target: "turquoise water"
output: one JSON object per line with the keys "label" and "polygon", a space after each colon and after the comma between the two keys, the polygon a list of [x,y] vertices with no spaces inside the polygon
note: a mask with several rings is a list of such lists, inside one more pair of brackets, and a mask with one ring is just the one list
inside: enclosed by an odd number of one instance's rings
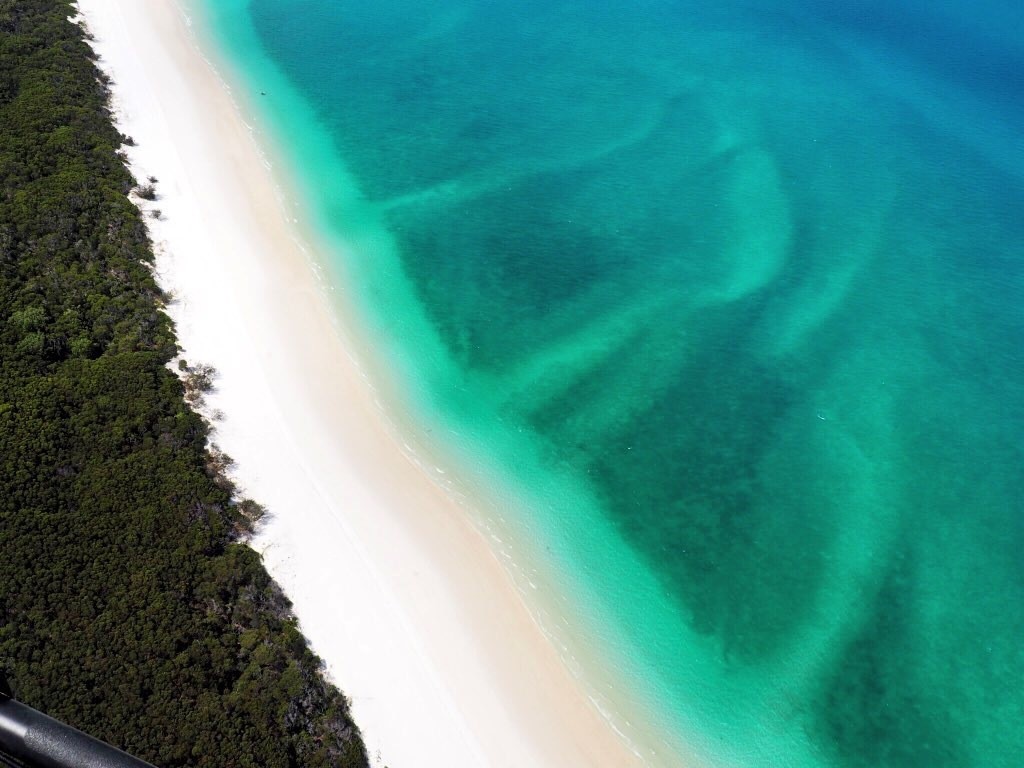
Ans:
{"label": "turquoise water", "polygon": [[[1013,2],[595,1],[203,0],[228,54],[244,71],[310,201],[313,224],[347,245],[333,256],[348,300],[358,306],[426,423],[440,424],[451,449],[476,458],[480,474],[515,490],[523,503],[494,503],[557,574],[556,604],[578,608],[568,639],[608,653],[628,687],[614,696],[652,707],[651,718],[716,765],[912,767],[1024,766],[1024,12]],[[661,746],[658,760],[674,765],[671,747]]]}

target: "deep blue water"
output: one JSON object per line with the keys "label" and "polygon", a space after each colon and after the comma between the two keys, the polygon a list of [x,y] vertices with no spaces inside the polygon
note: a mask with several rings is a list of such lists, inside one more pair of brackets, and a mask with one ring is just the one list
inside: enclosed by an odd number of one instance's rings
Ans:
{"label": "deep blue water", "polygon": [[[1024,765],[1024,14],[1011,2],[620,1],[390,0],[206,0],[242,65],[268,55],[304,100],[359,191],[357,206],[324,155],[298,152],[324,220],[353,243],[347,269],[384,346],[397,350],[432,410],[473,440],[535,503],[522,524],[549,542],[571,597],[587,600],[610,627],[638,690],[650,691],[666,717],[715,762],[746,765],[922,768]],[[264,103],[299,147],[305,130],[273,92]]]}

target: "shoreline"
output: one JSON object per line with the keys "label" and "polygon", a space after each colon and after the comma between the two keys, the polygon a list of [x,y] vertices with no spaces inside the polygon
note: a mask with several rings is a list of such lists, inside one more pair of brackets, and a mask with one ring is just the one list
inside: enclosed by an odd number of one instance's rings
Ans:
{"label": "shoreline", "polygon": [[490,545],[454,500],[407,453],[382,412],[376,394],[339,331],[296,224],[289,220],[274,175],[225,85],[197,47],[194,35],[176,4],[113,0],[78,0],[104,69],[114,78],[114,108],[119,128],[138,142],[127,150],[136,175],[157,177],[159,220],[150,220],[160,284],[175,297],[168,309],[187,359],[217,368],[216,390],[207,396],[207,411],[225,413],[214,425],[214,441],[237,461],[238,488],[268,508],[271,517],[253,544],[292,602],[303,633],[326,663],[329,675],[350,699],[374,765],[626,766],[643,764],[598,710],[537,623]]}

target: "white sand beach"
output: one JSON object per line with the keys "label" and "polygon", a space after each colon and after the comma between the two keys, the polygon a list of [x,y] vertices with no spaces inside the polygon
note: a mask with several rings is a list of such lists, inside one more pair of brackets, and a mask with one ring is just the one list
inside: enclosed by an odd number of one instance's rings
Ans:
{"label": "white sand beach", "polygon": [[234,476],[243,492],[268,507],[270,517],[254,544],[293,603],[303,631],[326,664],[330,677],[347,694],[375,765],[404,768],[628,766],[641,763],[589,699],[533,619],[507,572],[467,515],[403,450],[352,353],[301,241],[308,236],[289,220],[280,185],[217,70],[206,58],[183,10],[173,0],[78,0],[103,67],[114,80],[114,108],[121,130],[137,142],[127,150],[137,177],[157,176],[158,199],[142,207],[161,210],[162,219],[151,219],[159,281],[174,296],[170,309],[187,361],[216,367],[216,390],[207,397],[207,409],[224,413],[216,425],[215,442],[237,461]]}

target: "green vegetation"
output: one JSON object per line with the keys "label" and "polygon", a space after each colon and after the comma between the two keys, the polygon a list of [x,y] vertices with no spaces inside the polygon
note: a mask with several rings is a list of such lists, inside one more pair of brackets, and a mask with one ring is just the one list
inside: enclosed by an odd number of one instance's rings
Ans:
{"label": "green vegetation", "polygon": [[[258,504],[233,502],[232,489],[220,471],[226,459],[207,452],[207,426],[186,404],[184,386],[167,366],[178,353],[170,322],[160,311],[162,296],[148,269],[152,253],[140,215],[125,196],[135,184],[117,151],[126,140],[111,125],[106,85],[67,0],[0,0],[0,554],[0,658],[20,699],[160,766],[364,766],[366,755],[342,694],[324,681],[282,594],[263,569],[258,555],[239,541],[260,511]],[[197,370],[188,380],[199,389],[209,372]]]}

